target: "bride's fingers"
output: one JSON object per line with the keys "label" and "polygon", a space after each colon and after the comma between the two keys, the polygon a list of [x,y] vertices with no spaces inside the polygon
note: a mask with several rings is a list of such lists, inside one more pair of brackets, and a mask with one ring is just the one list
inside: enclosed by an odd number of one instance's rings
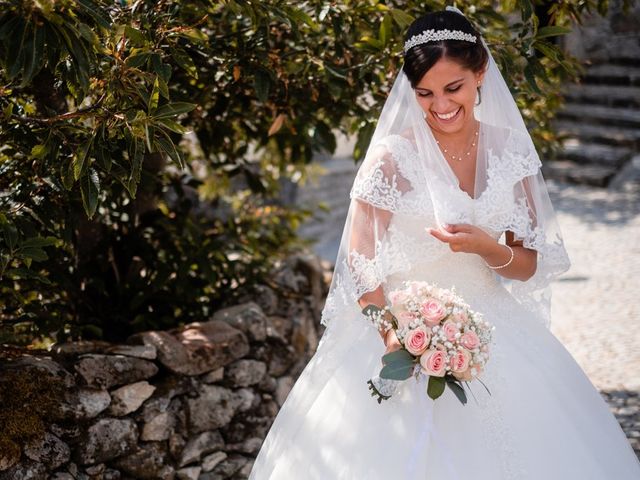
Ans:
{"label": "bride's fingers", "polygon": [[439,230],[431,228],[426,228],[427,231],[433,236],[439,240],[443,242],[447,242],[447,243],[451,241],[451,235],[447,233],[445,233]]}
{"label": "bride's fingers", "polygon": [[453,234],[458,233],[467,233],[471,232],[472,228],[473,227],[468,224],[445,224],[444,227],[448,232]]}

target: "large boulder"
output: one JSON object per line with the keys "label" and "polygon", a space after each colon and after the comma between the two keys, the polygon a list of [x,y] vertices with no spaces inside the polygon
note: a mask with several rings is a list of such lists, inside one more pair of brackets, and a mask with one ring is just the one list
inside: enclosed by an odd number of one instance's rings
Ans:
{"label": "large boulder", "polygon": [[132,477],[138,479],[147,480],[173,480],[175,477],[175,469],[171,466],[166,464],[167,451],[165,446],[160,443],[155,442],[142,445],[132,453],[118,459],[115,463],[116,467]]}
{"label": "large boulder", "polygon": [[153,362],[138,358],[120,355],[111,355],[93,354],[84,356],[76,363],[75,368],[78,373],[85,381],[88,386],[106,389],[147,379],[153,376],[158,372],[158,368]]}
{"label": "large boulder", "polygon": [[77,421],[90,419],[95,417],[108,408],[111,402],[111,397],[106,390],[90,388],[80,388],[65,392],[65,400],[62,405],[65,418],[71,419]]}
{"label": "large boulder", "polygon": [[121,387],[111,392],[112,401],[108,413],[114,416],[121,416],[126,415],[135,411],[152,395],[156,388],[145,381],[141,381]]}
{"label": "large boulder", "polygon": [[245,396],[223,387],[214,385],[201,385],[198,397],[187,399],[187,405],[189,424],[189,430],[192,434],[215,429],[228,424],[236,413],[246,404],[247,400]]}
{"label": "large boulder", "polygon": [[223,448],[225,444],[222,436],[219,431],[206,431],[194,436],[189,439],[182,452],[179,462],[180,467],[199,462],[202,456]]}
{"label": "large boulder", "polygon": [[249,352],[249,343],[244,333],[224,322],[214,320],[206,322],[198,322],[187,325],[182,329],[167,332],[161,331],[151,331],[135,335],[129,340],[153,346],[157,349],[158,360],[166,367],[174,373],[192,376],[199,375],[215,370],[244,356]]}
{"label": "large boulder", "polygon": [[138,439],[138,429],[136,423],[131,419],[101,418],[89,427],[76,452],[78,463],[85,465],[99,463],[111,460],[131,452],[135,449]]}
{"label": "large boulder", "polygon": [[54,470],[68,461],[70,457],[70,448],[60,438],[48,432],[43,435],[30,441],[25,445],[24,450],[25,455],[30,459],[36,462],[46,465],[49,470]]}
{"label": "large boulder", "polygon": [[11,468],[0,473],[0,480],[46,480],[46,466],[41,463],[28,460],[17,464]]}
{"label": "large boulder", "polygon": [[241,359],[229,365],[225,372],[225,379],[232,385],[239,387],[245,387],[256,384],[261,382],[265,375],[267,370],[267,366],[264,362],[248,359]]}
{"label": "large boulder", "polygon": [[254,302],[249,302],[242,304],[233,306],[216,311],[212,319],[214,321],[221,321],[226,323],[235,328],[240,330],[246,334],[251,340],[260,342],[265,340],[267,336],[266,325],[267,327],[267,320],[265,315],[261,308]]}

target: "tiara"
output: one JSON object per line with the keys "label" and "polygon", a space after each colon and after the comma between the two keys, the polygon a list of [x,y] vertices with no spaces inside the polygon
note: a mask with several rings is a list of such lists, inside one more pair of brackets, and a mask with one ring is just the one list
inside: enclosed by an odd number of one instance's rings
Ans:
{"label": "tiara", "polygon": [[407,53],[412,47],[432,41],[450,40],[461,40],[476,43],[477,37],[468,33],[463,32],[459,30],[450,30],[446,29],[438,30],[429,29],[424,31],[421,33],[413,36],[404,43],[404,52]]}

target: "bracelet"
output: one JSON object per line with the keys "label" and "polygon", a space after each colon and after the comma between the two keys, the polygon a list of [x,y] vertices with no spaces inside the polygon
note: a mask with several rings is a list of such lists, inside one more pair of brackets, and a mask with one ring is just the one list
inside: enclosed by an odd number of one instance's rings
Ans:
{"label": "bracelet", "polygon": [[497,266],[492,266],[485,262],[486,265],[491,269],[501,269],[506,267],[510,265],[512,262],[514,258],[514,252],[512,248],[508,245],[504,244],[504,246],[508,248],[510,252],[510,258],[505,264]]}

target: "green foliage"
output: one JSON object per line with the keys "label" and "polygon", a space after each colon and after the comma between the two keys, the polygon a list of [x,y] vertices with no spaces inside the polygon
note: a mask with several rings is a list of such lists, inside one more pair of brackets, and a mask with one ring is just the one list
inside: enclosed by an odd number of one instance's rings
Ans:
{"label": "green foliage", "polygon": [[429,376],[427,387],[427,393],[430,398],[435,400],[441,396],[445,389],[446,381],[444,377],[434,376]]}
{"label": "green foliage", "polygon": [[466,393],[459,381],[452,376],[445,376],[446,384],[452,391],[458,399],[463,405],[466,405],[467,399]]}
{"label": "green foliage", "polygon": [[[333,2],[318,0],[292,3],[284,0],[175,1],[0,0],[0,299],[3,303],[0,319],[14,342],[48,334],[59,340],[69,337],[102,337],[116,339],[143,328],[160,328],[203,317],[265,276],[270,264],[296,245],[294,230],[307,213],[282,205],[281,185],[304,181],[314,152],[335,150],[337,131],[358,136],[354,156],[361,158],[371,136],[379,110],[400,67],[403,33],[415,16],[444,6],[442,2],[392,1]],[[469,9],[458,3],[485,35],[543,152],[552,147],[554,138],[547,124],[560,104],[559,84],[578,73],[578,66],[548,39],[565,33],[570,20],[592,10],[607,10],[601,0],[554,3],[552,25],[540,29],[530,0],[491,2],[482,0]],[[522,21],[507,21],[520,10]]]}
{"label": "green foliage", "polygon": [[380,372],[380,378],[399,380],[406,380],[411,376],[417,359],[405,349],[402,348],[386,354],[382,358],[384,365]]}

